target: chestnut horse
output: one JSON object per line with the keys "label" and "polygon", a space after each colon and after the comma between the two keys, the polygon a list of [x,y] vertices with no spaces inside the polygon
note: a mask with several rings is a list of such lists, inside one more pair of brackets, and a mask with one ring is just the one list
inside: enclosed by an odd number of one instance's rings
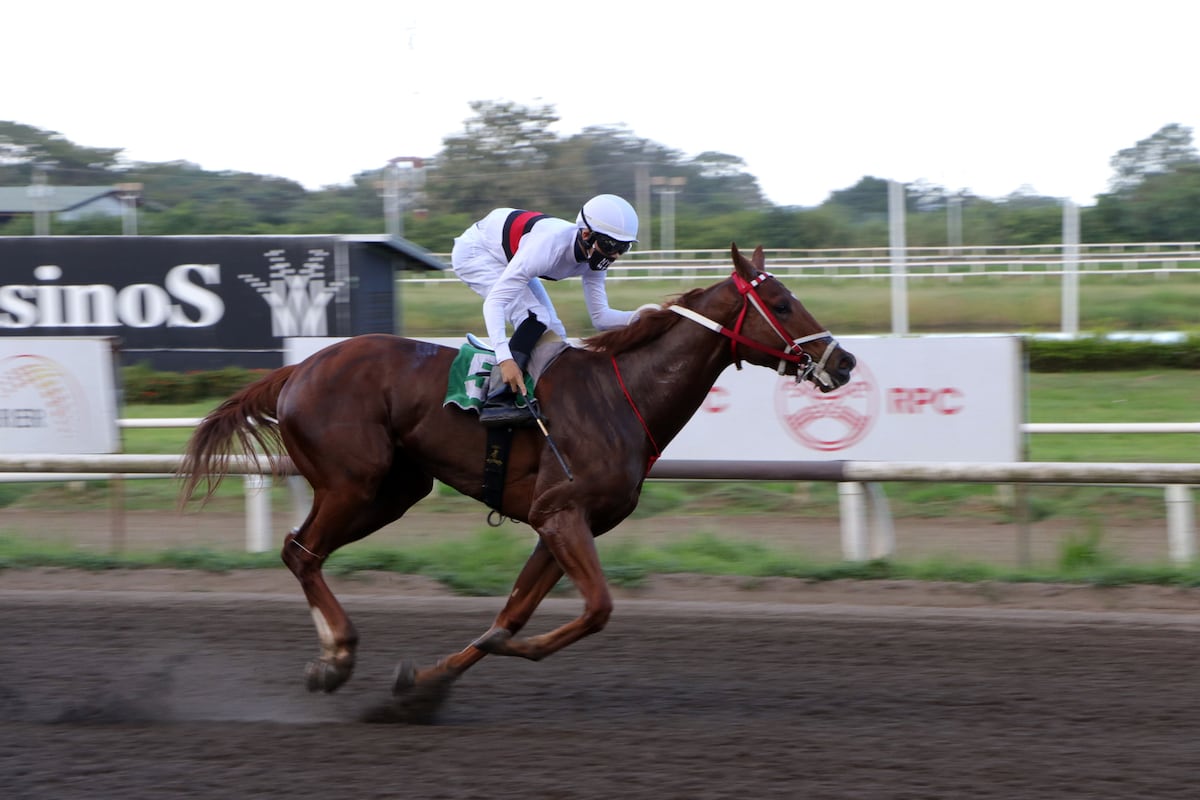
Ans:
{"label": "chestnut horse", "polygon": [[[695,413],[724,368],[742,361],[775,368],[828,392],[848,382],[854,361],[783,284],[765,271],[761,246],[749,260],[732,246],[733,275],[707,288],[691,290],[660,309],[643,312],[627,327],[597,335],[562,353],[537,381],[536,393],[553,439],[571,473],[566,472],[537,427],[515,430],[500,513],[533,526],[539,539],[490,629],[462,650],[422,670],[402,661],[393,689],[396,694],[441,692],[486,654],[518,656],[537,661],[605,627],[614,604],[593,541],[632,513],[652,462]],[[443,404],[455,349],[390,335],[363,335],[329,346],[301,363],[278,369],[232,396],[205,418],[190,440],[181,467],[184,503],[205,484],[210,497],[235,451],[284,451],[313,488],[313,505],[305,521],[284,539],[282,559],[301,584],[315,623],[322,652],[307,668],[308,689],[333,692],[352,675],[358,638],[353,624],[323,578],[321,562],[336,550],[392,522],[431,491],[435,478],[471,497],[482,499],[486,431],[474,413]],[[516,638],[537,607],[565,573],[583,598],[580,617],[542,635]]]}

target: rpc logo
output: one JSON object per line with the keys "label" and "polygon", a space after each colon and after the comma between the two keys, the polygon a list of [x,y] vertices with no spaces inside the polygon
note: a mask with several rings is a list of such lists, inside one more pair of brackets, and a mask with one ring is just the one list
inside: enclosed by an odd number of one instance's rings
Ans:
{"label": "rpc logo", "polygon": [[863,439],[872,428],[879,415],[879,401],[876,379],[861,360],[854,369],[849,383],[829,393],[822,393],[807,381],[797,384],[793,378],[787,377],[779,380],[775,394],[776,414],[786,430],[796,441],[812,449],[825,452],[836,451],[850,447]]}
{"label": "rpc logo", "polygon": [[965,407],[964,394],[960,389],[953,387],[934,388],[922,387],[911,388],[893,387],[888,389],[887,413],[904,414],[920,414],[926,410],[943,415],[952,415],[961,412]]}

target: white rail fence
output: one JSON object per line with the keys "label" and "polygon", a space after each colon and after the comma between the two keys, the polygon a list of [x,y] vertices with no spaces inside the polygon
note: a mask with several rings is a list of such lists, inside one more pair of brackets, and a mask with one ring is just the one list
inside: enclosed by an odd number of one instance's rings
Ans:
{"label": "white rail fence", "polygon": [[[1060,276],[1075,267],[1085,272],[1115,276],[1189,274],[1200,274],[1200,242],[1158,243],[1079,244],[1069,251],[1064,245],[907,247],[904,252],[906,277],[959,279],[975,276]],[[826,278],[849,279],[891,277],[894,254],[890,247],[831,249],[776,249],[764,251],[772,273],[781,278]],[[608,280],[719,280],[729,273],[729,250],[722,250],[631,251],[608,270]],[[403,272],[397,279],[403,283],[438,283],[458,280],[451,269],[441,273]],[[449,254],[434,254],[446,264],[450,263]]]}
{"label": "white rail fence", "polygon": [[[877,485],[884,482],[1023,484],[1157,485],[1165,487],[1168,557],[1173,564],[1192,563],[1197,553],[1191,485],[1200,485],[1200,463],[955,462],[869,462],[865,461],[717,462],[659,460],[650,474],[650,479],[713,480],[831,481],[838,483],[843,555],[849,560],[858,561],[894,555],[894,533]],[[175,455],[78,455],[0,455],[0,481],[19,480],[57,481],[123,478],[167,478],[175,476],[182,457]],[[245,476],[246,546],[249,553],[272,550],[271,479],[262,475],[267,460],[232,459],[230,473]],[[1200,433],[1200,423],[1027,423],[1021,426],[1024,433]],[[120,419],[122,428],[193,428],[200,420],[187,418]],[[296,525],[308,510],[307,486],[301,478],[289,478]],[[869,497],[875,515],[867,513]]]}

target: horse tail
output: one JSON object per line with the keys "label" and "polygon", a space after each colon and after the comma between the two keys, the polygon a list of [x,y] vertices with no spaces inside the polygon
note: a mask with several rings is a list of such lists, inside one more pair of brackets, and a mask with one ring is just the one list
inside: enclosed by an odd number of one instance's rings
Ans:
{"label": "horse tail", "polygon": [[209,501],[229,470],[231,457],[239,454],[254,458],[259,451],[266,456],[272,474],[277,476],[283,473],[283,446],[276,417],[278,399],[285,384],[295,370],[295,365],[289,365],[272,371],[262,378],[238,391],[205,417],[190,437],[177,473],[183,481],[179,501],[180,508],[195,496],[201,483],[206,484],[201,502]]}

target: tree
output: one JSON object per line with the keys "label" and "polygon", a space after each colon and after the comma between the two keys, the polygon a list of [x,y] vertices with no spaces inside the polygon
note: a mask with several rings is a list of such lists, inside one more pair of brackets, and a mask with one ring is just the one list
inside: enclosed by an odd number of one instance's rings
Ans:
{"label": "tree", "polygon": [[548,196],[544,170],[553,157],[559,140],[548,128],[559,119],[549,105],[533,108],[506,101],[476,101],[469,104],[476,116],[467,120],[463,133],[446,137],[427,179],[426,192],[431,210],[442,212],[465,210],[478,217],[498,205],[540,208],[547,206]]}
{"label": "tree", "polygon": [[872,176],[864,176],[852,187],[832,192],[825,203],[842,207],[850,211],[853,219],[858,221],[887,219],[888,210],[888,181]]}
{"label": "tree", "polygon": [[690,206],[712,213],[719,213],[746,210],[761,210],[768,205],[755,177],[745,172],[745,160],[739,157],[715,151],[707,151],[684,163],[685,170],[690,173],[689,182],[693,188],[688,201]]}
{"label": "tree", "polygon": [[1200,241],[1200,164],[1181,164],[1170,172],[1148,175],[1137,185],[1123,192],[1100,195],[1093,213],[1084,218],[1092,224],[1084,227],[1088,238],[1095,241]]}
{"label": "tree", "polygon": [[0,185],[26,185],[32,182],[35,165],[53,169],[51,182],[63,185],[80,185],[105,184],[114,181],[114,176],[107,172],[118,167],[119,148],[92,148],[75,145],[60,133],[10,121],[0,121]]}
{"label": "tree", "polygon": [[1133,147],[1120,150],[1110,161],[1114,174],[1110,181],[1110,190],[1115,193],[1125,192],[1139,186],[1148,176],[1172,172],[1184,165],[1200,165],[1200,155],[1192,144],[1192,132],[1190,128],[1171,122],[1149,137],[1140,141]]}

